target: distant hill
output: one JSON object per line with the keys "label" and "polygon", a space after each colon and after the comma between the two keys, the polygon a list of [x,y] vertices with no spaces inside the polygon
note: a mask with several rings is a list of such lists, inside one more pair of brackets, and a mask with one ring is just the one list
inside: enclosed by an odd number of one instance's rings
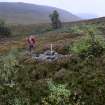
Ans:
{"label": "distant hill", "polygon": [[58,11],[60,15],[61,21],[66,22],[76,21],[80,20],[80,18],[67,11],[60,9],[52,7],[46,6],[36,5],[34,4],[20,3],[21,2],[17,3],[11,2],[13,3],[7,2],[0,2],[0,18],[2,18],[8,22],[6,23],[19,24],[27,24],[42,23],[48,23],[50,22],[49,15],[50,14],[51,14],[53,10],[57,10]]}
{"label": "distant hill", "polygon": [[78,16],[83,19],[89,19],[95,18],[99,17],[95,14],[83,13],[78,13],[80,14],[75,14]]}
{"label": "distant hill", "polygon": [[72,22],[64,23],[68,25],[69,23],[69,25],[76,24],[76,25],[79,24],[98,24],[96,23],[101,24],[103,24],[105,27],[104,23],[105,25],[105,17],[98,17],[100,18],[87,19],[82,19],[84,20],[81,19],[80,21]]}

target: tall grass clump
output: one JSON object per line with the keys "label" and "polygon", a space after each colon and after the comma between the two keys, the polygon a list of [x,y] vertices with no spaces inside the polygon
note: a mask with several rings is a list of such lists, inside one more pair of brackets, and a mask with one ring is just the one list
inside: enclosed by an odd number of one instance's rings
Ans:
{"label": "tall grass clump", "polygon": [[0,67],[0,77],[1,83],[6,84],[8,83],[8,86],[10,83],[10,86],[12,81],[13,83],[13,79],[14,77],[16,72],[16,68],[15,67],[18,63],[18,61],[15,54],[16,51],[14,50],[12,50],[9,52],[10,53],[3,56],[1,56]]}

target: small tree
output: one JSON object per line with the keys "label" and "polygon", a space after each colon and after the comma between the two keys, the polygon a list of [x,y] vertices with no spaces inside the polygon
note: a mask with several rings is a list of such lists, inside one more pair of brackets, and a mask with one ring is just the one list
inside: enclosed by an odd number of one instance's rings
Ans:
{"label": "small tree", "polygon": [[49,15],[51,16],[49,16],[51,20],[52,24],[52,27],[55,29],[57,29],[61,27],[61,22],[59,18],[59,14],[55,9],[52,14]]}

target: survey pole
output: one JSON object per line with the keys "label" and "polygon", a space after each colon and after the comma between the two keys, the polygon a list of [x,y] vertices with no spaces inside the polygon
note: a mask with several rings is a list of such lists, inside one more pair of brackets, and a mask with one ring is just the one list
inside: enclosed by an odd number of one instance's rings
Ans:
{"label": "survey pole", "polygon": [[53,49],[53,45],[51,43],[50,47],[51,53],[52,55]]}

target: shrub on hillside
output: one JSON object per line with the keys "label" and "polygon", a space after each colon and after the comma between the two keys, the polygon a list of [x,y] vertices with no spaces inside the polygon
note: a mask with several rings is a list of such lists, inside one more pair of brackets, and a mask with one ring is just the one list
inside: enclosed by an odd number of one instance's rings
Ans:
{"label": "shrub on hillside", "polygon": [[11,35],[11,31],[8,27],[4,26],[0,26],[0,35],[3,36],[7,36]]}
{"label": "shrub on hillside", "polygon": [[96,56],[100,56],[103,52],[105,48],[105,39],[101,36],[95,36],[93,41],[92,38],[88,36],[87,38],[86,36],[84,37],[78,41],[74,43],[70,50],[74,53],[78,54],[85,57],[86,56],[92,55]]}
{"label": "shrub on hillside", "polygon": [[0,35],[3,36],[7,36],[11,35],[11,31],[9,27],[7,27],[4,21],[0,20]]}

